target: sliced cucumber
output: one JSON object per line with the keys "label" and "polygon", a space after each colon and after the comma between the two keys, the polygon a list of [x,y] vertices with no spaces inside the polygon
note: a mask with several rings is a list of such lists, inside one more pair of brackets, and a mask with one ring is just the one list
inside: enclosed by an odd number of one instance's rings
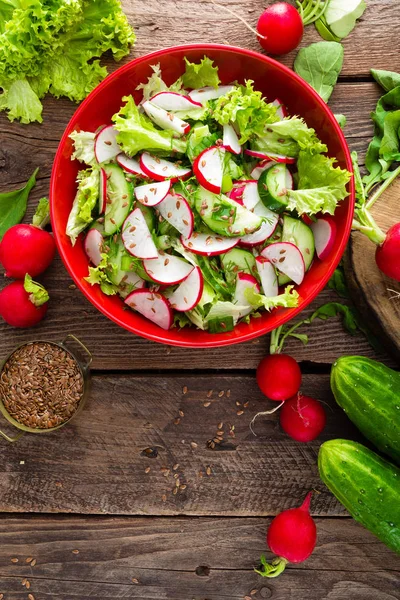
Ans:
{"label": "sliced cucumber", "polygon": [[124,172],[118,165],[113,164],[109,164],[104,167],[107,177],[107,201],[104,225],[106,235],[112,235],[121,228],[131,209],[133,198],[133,185],[126,180]]}
{"label": "sliced cucumber", "polygon": [[90,225],[90,229],[95,229],[101,233],[103,235],[105,235],[104,220],[104,218],[103,218],[92,221],[94,222]]}
{"label": "sliced cucumber", "polygon": [[288,202],[287,191],[288,187],[291,187],[292,181],[290,173],[286,165],[287,164],[276,164],[266,171],[262,173],[258,181],[258,190],[261,200],[268,209],[279,213],[285,210]]}
{"label": "sliced cucumber", "polygon": [[156,224],[156,219],[154,211],[149,207],[141,204],[140,203],[136,203],[136,207],[140,208],[141,211],[145,219],[147,225],[151,233],[155,228]]}
{"label": "sliced cucumber", "polygon": [[216,293],[221,295],[225,299],[230,299],[232,291],[230,290],[228,285],[222,276],[219,269],[217,259],[213,258],[209,258],[199,255],[197,255],[196,259],[201,270],[204,278]]}
{"label": "sliced cucumber", "polygon": [[136,273],[143,279],[149,282],[154,283],[154,282],[147,274],[143,266],[142,260],[129,255],[127,253],[122,256],[121,263],[121,269],[123,272],[127,272],[131,271]]}
{"label": "sliced cucumber", "polygon": [[[282,242],[290,242],[297,246],[302,253],[305,264],[305,270],[307,271],[310,267],[314,257],[315,251],[315,244],[313,232],[310,227],[301,220],[287,215],[284,215],[283,219]],[[278,279],[279,285],[284,285],[291,280],[285,275],[280,275]]]}
{"label": "sliced cucumber", "polygon": [[224,195],[216,195],[208,191],[200,186],[196,193],[196,197],[195,204],[196,210],[208,227],[213,231],[227,237],[237,237],[252,233],[259,229],[262,223],[262,219],[234,201],[231,200]]}
{"label": "sliced cucumber", "polygon": [[255,257],[249,251],[237,248],[234,248],[222,256],[221,261],[224,271],[226,279],[229,283],[234,283],[238,272],[244,272],[256,276],[257,272]]}

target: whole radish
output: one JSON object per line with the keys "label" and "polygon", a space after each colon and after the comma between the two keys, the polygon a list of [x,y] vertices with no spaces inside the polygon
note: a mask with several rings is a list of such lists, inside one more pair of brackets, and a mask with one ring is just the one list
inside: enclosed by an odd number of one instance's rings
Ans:
{"label": "whole radish", "polygon": [[257,26],[258,38],[260,44],[269,54],[279,55],[287,53],[295,49],[300,43],[302,39],[304,30],[303,20],[297,9],[292,5],[285,2],[277,2],[268,7],[262,14],[259,19]]}
{"label": "whole radish", "polygon": [[384,274],[400,282],[400,223],[397,223],[390,228],[387,233],[385,239],[381,245],[377,247],[375,257],[377,265]]}
{"label": "whole radish", "polygon": [[28,328],[33,326],[40,322],[45,316],[47,312],[49,296],[43,287],[35,282],[34,283],[28,274],[23,281],[15,281],[4,288],[0,293],[0,315],[9,325],[19,328]]}
{"label": "whole radish", "polygon": [[272,354],[262,359],[258,367],[256,376],[258,385],[261,390],[269,399],[281,402],[287,400],[298,393],[302,379],[301,371],[299,366],[295,359],[286,354]]}
{"label": "whole radish", "polygon": [[282,512],[273,519],[267,533],[267,543],[270,549],[277,557],[269,564],[263,555],[261,558],[262,567],[255,571],[262,576],[271,578],[279,576],[284,570],[288,563],[298,564],[306,560],[312,553],[315,547],[317,539],[317,535],[316,526],[309,512],[312,492],[309,492],[306,497],[302,505],[298,508],[290,509]]}
{"label": "whole radish", "polygon": [[326,423],[326,417],[325,410],[319,401],[300,393],[286,401],[283,406],[280,413],[280,423],[283,430],[291,437],[295,440],[301,442],[309,442],[315,439],[321,434],[325,427]]}

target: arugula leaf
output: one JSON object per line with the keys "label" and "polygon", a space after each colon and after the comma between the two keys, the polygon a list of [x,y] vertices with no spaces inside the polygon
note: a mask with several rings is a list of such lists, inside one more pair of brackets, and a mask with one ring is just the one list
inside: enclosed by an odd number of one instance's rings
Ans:
{"label": "arugula leaf", "polygon": [[29,294],[29,300],[37,307],[41,306],[49,301],[49,295],[46,289],[40,284],[32,280],[32,277],[26,273],[24,281],[24,287],[25,291]]}
{"label": "arugula leaf", "polygon": [[384,122],[384,133],[380,148],[380,155],[386,162],[396,162],[400,161],[400,110],[396,110],[386,115]]}
{"label": "arugula leaf", "polygon": [[328,102],[343,66],[344,50],[342,44],[335,42],[327,42],[325,41],[312,44],[300,50],[294,62],[294,70],[317,91],[324,101]]}
{"label": "arugula leaf", "polygon": [[252,144],[252,149],[261,151],[275,153],[290,157],[297,157],[301,150],[306,150],[312,154],[318,154],[327,151],[327,146],[319,140],[314,129],[308,127],[304,120],[298,117],[294,116],[268,125],[262,138],[257,138]]}
{"label": "arugula leaf", "polygon": [[184,87],[193,89],[211,86],[217,89],[220,83],[218,72],[218,67],[214,67],[214,62],[209,57],[205,56],[200,63],[191,63],[185,56],[186,69],[184,74],[181,79],[182,83]]}
{"label": "arugula leaf", "polygon": [[50,223],[50,217],[49,200],[45,197],[40,199],[34,215],[32,221],[32,225],[33,225],[39,228],[43,228]]}
{"label": "arugula leaf", "polygon": [[399,73],[382,70],[371,69],[371,73],[375,80],[387,93],[396,87],[400,86],[400,75]]}
{"label": "arugula leaf", "polygon": [[21,222],[26,212],[28,196],[31,190],[36,184],[36,176],[39,170],[40,169],[36,169],[24,187],[13,191],[0,193],[0,241],[9,228]]}
{"label": "arugula leaf", "polygon": [[73,131],[68,137],[73,141],[74,147],[74,151],[71,157],[71,160],[77,160],[87,165],[92,166],[97,165],[94,149],[95,133],[91,132],[81,131]]}
{"label": "arugula leaf", "polygon": [[322,38],[327,41],[331,41],[340,42],[341,38],[340,38],[333,33],[329,28],[327,24],[324,16],[323,15],[316,21],[315,22],[315,27]]}
{"label": "arugula leaf", "polygon": [[118,266],[114,263],[110,263],[108,254],[103,254],[101,254],[102,260],[97,267],[89,267],[89,275],[83,279],[92,285],[99,284],[103,293],[110,296],[118,293],[118,287],[111,282],[110,275],[118,270]]}
{"label": "arugula leaf", "polygon": [[257,293],[254,287],[249,288],[244,291],[244,294],[246,299],[252,307],[257,308],[264,307],[268,312],[274,308],[279,307],[293,308],[298,306],[299,293],[293,289],[294,285],[290,285],[285,288],[283,293],[277,296],[270,297]]}
{"label": "arugula leaf", "polygon": [[343,268],[340,266],[336,268],[331,278],[328,283],[328,287],[336,292],[340,297],[348,299],[350,296],[348,289],[347,284],[345,277]]}
{"label": "arugula leaf", "polygon": [[155,151],[160,150],[170,152],[174,150],[183,154],[186,150],[186,142],[174,138],[172,131],[157,130],[149,118],[140,113],[132,96],[126,96],[122,98],[125,104],[112,118],[119,133],[117,136],[117,141],[125,152],[130,156],[136,155],[139,151],[146,150]]}
{"label": "arugula leaf", "polygon": [[325,11],[324,17],[330,30],[341,39],[346,38],[356,25],[357,20],[362,16],[366,8],[365,0],[328,0],[328,4]]}

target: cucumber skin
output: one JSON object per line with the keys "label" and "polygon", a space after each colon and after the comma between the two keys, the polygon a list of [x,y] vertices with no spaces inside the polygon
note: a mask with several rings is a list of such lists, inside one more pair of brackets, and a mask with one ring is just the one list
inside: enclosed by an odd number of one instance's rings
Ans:
{"label": "cucumber skin", "polygon": [[325,442],[320,449],[318,459],[318,466],[321,479],[338,500],[344,505],[354,519],[364,526],[390,548],[400,554],[400,469],[385,460],[359,443],[347,440],[336,439]]}
{"label": "cucumber skin", "polygon": [[388,455],[400,465],[400,374],[380,363],[364,357],[356,356],[346,356],[337,360],[333,366],[331,373],[331,388],[337,403],[366,438],[370,440],[380,451]]}

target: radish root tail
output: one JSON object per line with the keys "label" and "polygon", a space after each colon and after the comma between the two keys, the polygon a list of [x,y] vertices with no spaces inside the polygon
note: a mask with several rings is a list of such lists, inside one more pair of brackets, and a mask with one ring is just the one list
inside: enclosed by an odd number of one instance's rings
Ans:
{"label": "radish root tail", "polygon": [[249,426],[251,431],[256,438],[258,436],[257,435],[254,430],[253,426],[254,426],[256,420],[261,416],[265,416],[270,415],[274,413],[281,408],[281,407],[284,403],[284,401],[282,401],[277,407],[269,411],[265,411],[257,413],[253,418]]}
{"label": "radish root tail", "polygon": [[267,37],[261,34],[246,21],[246,20],[231,9],[223,5],[218,3],[213,0],[209,0],[209,2],[218,7],[221,8],[229,13],[239,20],[253,33],[260,38],[265,39],[267,39]]}

